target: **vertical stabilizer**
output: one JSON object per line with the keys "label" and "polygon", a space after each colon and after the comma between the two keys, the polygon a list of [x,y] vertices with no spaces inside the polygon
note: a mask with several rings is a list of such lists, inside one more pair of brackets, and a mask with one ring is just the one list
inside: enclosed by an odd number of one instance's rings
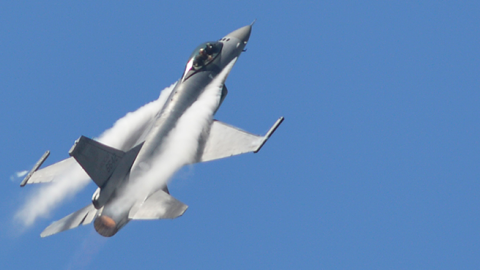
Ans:
{"label": "vertical stabilizer", "polygon": [[119,162],[125,154],[124,152],[102,144],[86,137],[82,136],[77,140],[72,148],[69,152],[70,156],[74,157],[84,170],[97,185],[99,187],[103,187],[106,182],[114,172]]}

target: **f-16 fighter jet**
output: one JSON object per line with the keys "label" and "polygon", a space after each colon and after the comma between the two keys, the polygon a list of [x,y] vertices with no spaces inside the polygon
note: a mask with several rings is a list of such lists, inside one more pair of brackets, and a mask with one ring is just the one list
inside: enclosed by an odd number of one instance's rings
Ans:
{"label": "f-16 fighter jet", "polygon": [[142,140],[125,151],[113,148],[83,136],[79,138],[69,152],[70,158],[38,170],[48,156],[48,150],[22,182],[21,187],[27,184],[51,182],[60,171],[77,162],[98,187],[92,198],[92,202],[88,206],[53,223],[40,234],[44,237],[93,222],[95,230],[102,236],[109,237],[114,235],[131,220],[171,219],[181,216],[186,211],[187,206],[171,196],[166,184],[153,188],[140,196],[124,196],[133,184],[148,176],[147,170],[154,166],[155,157],[162,152],[169,137],[176,135],[173,131],[186,112],[196,103],[213,82],[217,83],[218,99],[209,121],[198,135],[195,146],[196,152],[195,156],[189,163],[205,162],[250,152],[258,152],[268,139],[282,122],[284,117],[279,118],[264,136],[255,135],[213,119],[213,114],[222,103],[228,92],[224,83],[228,74],[247,44],[253,25],[248,25],[230,33],[218,41],[206,42],[196,48],[187,63],[183,75],[174,87],[168,99],[152,119],[150,126],[144,128]]}

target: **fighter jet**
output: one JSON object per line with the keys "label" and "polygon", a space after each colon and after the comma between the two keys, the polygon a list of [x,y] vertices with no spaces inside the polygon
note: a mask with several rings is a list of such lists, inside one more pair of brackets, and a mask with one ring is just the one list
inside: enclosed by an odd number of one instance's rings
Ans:
{"label": "fighter jet", "polygon": [[[150,191],[144,197],[126,200],[127,207],[119,211],[114,202],[118,200],[122,190],[128,188],[128,184],[141,176],[145,167],[151,166],[154,155],[160,151],[168,136],[188,109],[197,101],[209,84],[222,75],[217,110],[229,92],[224,84],[226,77],[247,44],[253,25],[248,25],[234,31],[217,41],[205,42],[196,48],[187,62],[183,75],[175,85],[168,99],[155,115],[151,126],[145,128],[146,134],[143,140],[126,151],[113,148],[92,139],[82,136],[77,140],[69,152],[71,157],[39,170],[39,168],[49,155],[48,150],[28,174],[20,185],[49,182],[53,181],[58,173],[74,163],[78,163],[98,187],[89,205],[51,224],[40,235],[44,237],[93,222],[95,230],[104,237],[110,237],[114,235],[131,220],[172,219],[183,215],[188,206],[171,196],[166,185]],[[257,153],[285,118],[280,117],[264,136],[255,135],[216,120],[212,120],[198,139],[197,153],[193,163],[210,161],[250,152]]]}

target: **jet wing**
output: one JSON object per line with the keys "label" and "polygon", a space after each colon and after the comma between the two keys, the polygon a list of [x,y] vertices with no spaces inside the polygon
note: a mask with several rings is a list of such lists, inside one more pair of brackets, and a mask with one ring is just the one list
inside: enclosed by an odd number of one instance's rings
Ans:
{"label": "jet wing", "polygon": [[163,219],[173,219],[178,217],[182,215],[186,210],[189,207],[162,190],[159,190],[153,194],[149,197],[141,204],[137,204],[130,210],[129,215],[129,219],[140,220]]}
{"label": "jet wing", "polygon": [[198,161],[199,162],[204,162],[228,157],[245,153],[252,152],[257,153],[273,133],[283,121],[285,117],[280,117],[267,133],[265,136],[255,135],[216,120],[212,124],[209,136],[207,140],[202,154]]}
{"label": "jet wing", "polygon": [[23,186],[27,184],[38,183],[43,183],[50,182],[54,180],[56,176],[70,169],[78,163],[72,158],[68,158],[39,170],[37,170],[46,158],[49,155],[44,155],[25,178],[20,185]]}
{"label": "jet wing", "polygon": [[97,209],[94,208],[93,204],[89,204],[89,205],[80,210],[69,215],[53,223],[49,226],[41,233],[41,237],[45,237],[67,230],[78,227],[80,225],[85,225],[91,223],[97,213]]}

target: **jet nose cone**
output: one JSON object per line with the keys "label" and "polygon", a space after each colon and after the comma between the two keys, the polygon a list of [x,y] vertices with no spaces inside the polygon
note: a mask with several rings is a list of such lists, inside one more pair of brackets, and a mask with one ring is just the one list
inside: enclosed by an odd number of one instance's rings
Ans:
{"label": "jet nose cone", "polygon": [[249,26],[245,26],[234,31],[226,36],[238,38],[240,40],[244,42],[248,42],[250,35],[252,27],[251,25],[247,25]]}

